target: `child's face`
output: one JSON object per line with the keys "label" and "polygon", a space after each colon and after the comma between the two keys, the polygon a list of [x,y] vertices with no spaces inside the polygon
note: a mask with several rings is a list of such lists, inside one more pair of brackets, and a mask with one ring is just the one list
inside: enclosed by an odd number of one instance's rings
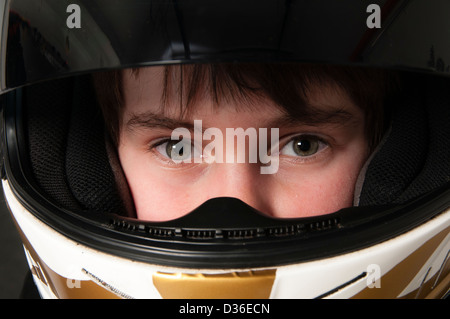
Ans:
{"label": "child's face", "polygon": [[[236,102],[222,102],[218,107],[206,96],[197,101],[193,110],[188,116],[180,118],[179,100],[175,98],[162,111],[161,100],[163,89],[164,68],[156,67],[141,69],[137,78],[128,71],[124,72],[124,111],[118,153],[134,200],[138,219],[158,221],[174,219],[186,214],[207,200],[216,197],[236,197],[264,213],[277,217],[304,217],[330,213],[352,205],[355,183],[361,168],[368,155],[367,141],[364,132],[364,113],[341,90],[322,87],[315,87],[308,101],[325,115],[320,123],[312,124],[301,118],[295,119],[287,117],[284,111],[268,99],[259,98],[253,102],[253,107]],[[171,160],[170,148],[178,142],[170,142],[172,133],[175,128],[183,127],[191,130],[195,120],[201,120],[203,131],[210,128],[221,131],[226,138],[226,128],[255,128],[261,140],[260,128],[266,128],[269,136],[272,128],[278,128],[279,143],[272,150],[272,165],[277,170],[270,174],[261,174],[261,163],[250,162],[248,154],[244,163],[226,160],[226,153],[234,150],[225,147],[227,141],[223,141],[223,162],[202,160],[189,163]],[[190,158],[188,147],[184,147],[180,159]],[[211,141],[204,138],[201,145],[197,143],[195,147],[205,148]],[[202,149],[192,149],[191,156],[196,152],[202,153]],[[271,137],[267,136],[267,145],[271,147]],[[247,147],[246,154],[253,151]],[[218,147],[214,154],[221,153]]]}

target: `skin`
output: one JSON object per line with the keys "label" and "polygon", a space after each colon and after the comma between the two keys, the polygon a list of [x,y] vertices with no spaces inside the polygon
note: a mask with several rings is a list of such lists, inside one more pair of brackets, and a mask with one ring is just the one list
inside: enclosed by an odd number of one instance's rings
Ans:
{"label": "skin", "polygon": [[[316,87],[311,92],[309,101],[316,109],[334,114],[346,114],[342,118],[312,124],[300,119],[287,119],[283,110],[268,99],[260,98],[252,103],[253,109],[244,103],[223,101],[219,106],[213,107],[212,99],[206,93],[196,101],[194,110],[187,116],[180,115],[178,100],[174,97],[162,110],[161,97],[163,89],[163,68],[143,68],[137,76],[126,70],[124,76],[124,108],[118,152],[135,204],[138,220],[163,221],[183,216],[211,198],[225,196],[238,198],[262,212],[271,216],[285,218],[315,216],[334,212],[342,208],[352,206],[354,189],[357,177],[368,155],[367,141],[364,132],[364,113],[340,89],[328,87]],[[279,127],[278,153],[274,154],[278,161],[278,171],[273,174],[260,174],[261,163],[213,163],[176,163],[167,155],[166,148],[174,128],[192,125],[194,120],[202,120],[203,129],[218,128],[225,134],[226,128],[266,128]],[[300,140],[310,145],[306,152],[298,154],[294,145]],[[204,148],[208,141],[203,141]],[[256,113],[254,105],[258,106]]]}

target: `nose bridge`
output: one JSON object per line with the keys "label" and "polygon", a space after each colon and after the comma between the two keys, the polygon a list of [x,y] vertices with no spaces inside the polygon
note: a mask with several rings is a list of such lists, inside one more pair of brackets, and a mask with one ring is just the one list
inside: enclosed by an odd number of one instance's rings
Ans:
{"label": "nose bridge", "polygon": [[230,163],[258,163],[258,138],[259,138],[257,130],[253,127],[249,127],[245,129],[239,127],[237,128],[226,128],[225,140],[223,152],[225,153],[225,162]]}
{"label": "nose bridge", "polygon": [[215,144],[213,160],[208,175],[210,176],[208,182],[213,187],[208,187],[207,193],[209,198],[220,197],[233,197],[241,200],[264,213],[271,214],[270,201],[265,190],[268,186],[270,176],[261,173],[261,164],[258,149],[259,145],[258,141],[260,137],[256,128],[248,127],[243,128],[238,127],[236,128],[226,128],[221,131],[222,143]]}
{"label": "nose bridge", "polygon": [[258,176],[255,173],[255,169],[254,164],[244,163],[223,163],[219,169],[222,171],[224,177],[222,185],[227,192],[242,192],[251,187],[258,180]]}
{"label": "nose bridge", "polygon": [[264,195],[265,191],[261,188],[262,182],[261,178],[268,178],[260,174],[259,165],[250,163],[224,163],[220,164],[215,164],[213,178],[217,178],[215,185],[218,186],[211,190],[210,197],[233,197],[241,200],[253,207],[264,212],[268,211],[268,206],[267,199]]}

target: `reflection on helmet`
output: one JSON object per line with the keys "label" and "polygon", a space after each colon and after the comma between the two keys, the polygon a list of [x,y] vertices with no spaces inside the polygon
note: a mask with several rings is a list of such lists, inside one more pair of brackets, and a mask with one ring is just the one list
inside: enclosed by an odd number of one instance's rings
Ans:
{"label": "reflection on helmet", "polygon": [[[105,1],[75,1],[81,27],[67,27],[67,5],[58,0],[39,1],[7,1],[2,43],[5,66],[2,70],[2,168],[4,193],[21,236],[32,275],[42,297],[53,298],[442,298],[448,292],[449,282],[450,101],[446,62],[450,58],[441,33],[448,22],[443,14],[446,4],[428,6],[425,1],[405,2],[375,1],[382,9],[381,28],[367,28],[367,4],[327,1],[228,2],[213,5],[208,1],[130,1],[112,4]],[[250,155],[241,163],[205,162],[206,155],[219,155],[218,135],[231,127],[279,128],[278,153],[272,150],[265,155],[279,154],[277,173],[263,176],[249,162]],[[172,164],[167,137],[181,123],[189,130],[196,120],[202,120],[202,158],[195,164],[195,139],[176,151],[180,159],[192,159],[193,163]],[[409,37],[418,14],[430,24],[413,38]],[[214,132],[214,153],[204,153],[206,133]],[[141,218],[142,207],[163,218]],[[276,118],[273,126],[256,125]],[[310,206],[306,214],[289,214]]]}

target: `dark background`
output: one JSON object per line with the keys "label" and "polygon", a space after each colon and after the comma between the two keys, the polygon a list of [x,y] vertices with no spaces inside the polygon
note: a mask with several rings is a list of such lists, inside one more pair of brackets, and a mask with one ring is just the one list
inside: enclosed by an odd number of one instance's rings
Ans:
{"label": "dark background", "polygon": [[[24,252],[19,235],[16,230],[3,196],[3,191],[0,184],[0,299],[10,298],[19,298],[25,276],[28,269]],[[5,0],[0,0],[0,27],[3,22],[3,9],[5,5]]]}

